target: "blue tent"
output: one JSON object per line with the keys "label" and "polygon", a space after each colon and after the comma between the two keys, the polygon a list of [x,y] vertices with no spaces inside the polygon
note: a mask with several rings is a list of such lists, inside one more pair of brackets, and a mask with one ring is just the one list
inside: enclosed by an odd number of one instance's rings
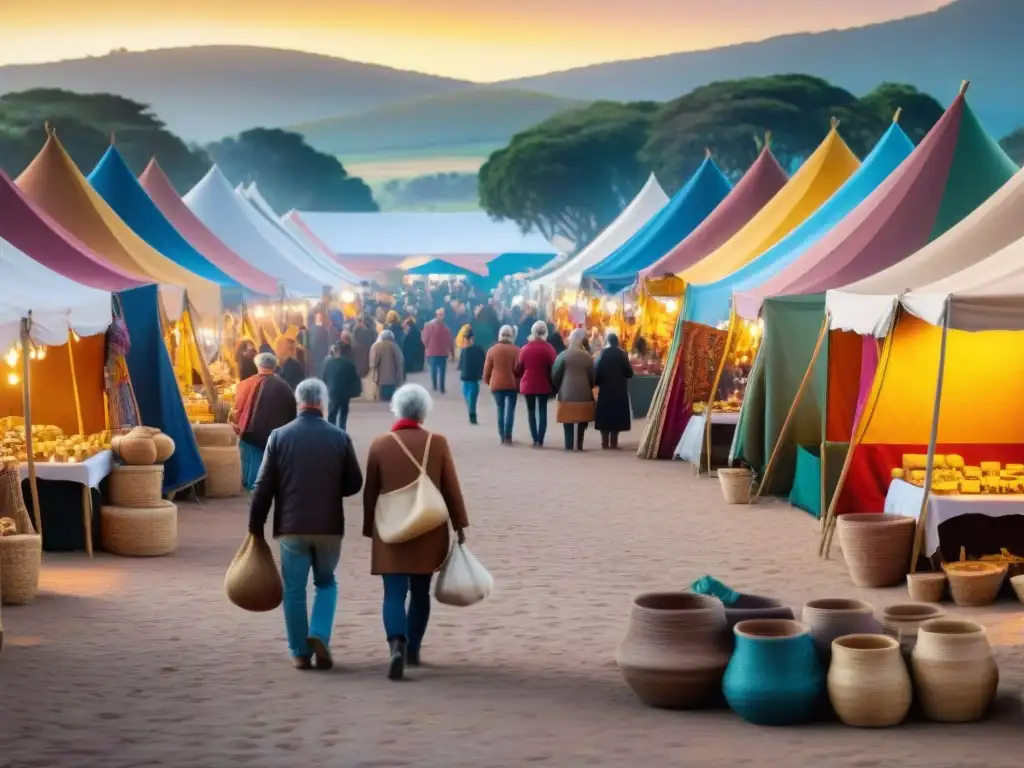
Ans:
{"label": "blue tent", "polygon": [[625,243],[600,262],[583,273],[584,281],[599,284],[606,292],[613,293],[635,283],[638,272],[654,263],[689,235],[719,204],[731,192],[731,185],[709,155],[685,185],[672,197],[668,203]]}
{"label": "blue tent", "polygon": [[119,293],[124,319],[130,335],[131,345],[126,361],[143,424],[161,429],[175,442],[175,451],[164,465],[163,492],[169,493],[189,486],[205,478],[206,473],[184,406],[162,333],[159,314],[157,286],[150,285]]}
{"label": "blue tent", "polygon": [[525,273],[531,270],[540,268],[555,258],[556,254],[553,252],[549,254],[525,253],[503,253],[487,262],[488,276],[495,283],[506,276]]}
{"label": "blue tent", "polygon": [[480,278],[479,274],[463,267],[453,264],[442,259],[433,259],[418,266],[406,270],[406,275],[421,276],[433,275],[462,276]]}
{"label": "blue tent", "polygon": [[111,145],[88,177],[88,181],[120,218],[146,243],[163,255],[196,275],[229,289],[241,290],[241,286],[233,279],[195,250],[165,217],[135,177],[116,148]]}
{"label": "blue tent", "polygon": [[831,230],[866,199],[913,151],[914,145],[898,125],[893,123],[855,173],[816,211],[775,245],[741,268],[724,278],[713,283],[687,286],[684,301],[684,319],[713,327],[728,320],[733,294],[757,287],[792,263]]}

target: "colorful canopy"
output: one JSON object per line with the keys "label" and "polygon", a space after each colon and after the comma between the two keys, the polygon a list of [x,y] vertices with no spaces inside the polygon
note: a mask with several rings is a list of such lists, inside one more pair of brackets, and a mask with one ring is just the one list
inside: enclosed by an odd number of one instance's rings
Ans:
{"label": "colorful canopy", "polygon": [[641,190],[618,216],[594,239],[578,253],[548,273],[538,277],[530,283],[529,290],[564,288],[578,288],[583,272],[603,260],[623,245],[669,202],[669,198],[652,173]]}
{"label": "colorful canopy", "polygon": [[55,136],[51,134],[40,152],[16,182],[23,192],[59,223],[74,234],[105,260],[134,275],[160,285],[160,296],[169,319],[177,321],[184,309],[183,293],[187,292],[189,299],[202,318],[218,318],[221,310],[220,287],[190,272],[153,249],[133,232],[117,215],[91,186],[67,154]]}
{"label": "colorful canopy", "polygon": [[431,259],[431,260],[406,270],[406,274],[416,276],[439,275],[466,276],[479,277],[481,273],[473,271],[464,267],[457,265],[442,259]]}
{"label": "colorful canopy", "polygon": [[47,268],[79,284],[107,291],[119,291],[142,285],[138,278],[108,263],[29,200],[4,172],[0,170],[0,237]]}
{"label": "colorful canopy", "polygon": [[112,209],[135,233],[160,253],[191,272],[217,284],[224,288],[240,288],[239,284],[192,247],[165,217],[150,198],[134,176],[116,147],[111,145],[87,178],[92,186],[103,198]]}
{"label": "colorful canopy", "polygon": [[504,253],[487,262],[487,275],[495,282],[507,276],[524,274],[532,270],[543,269],[553,258],[547,254]]}
{"label": "colorful canopy", "polygon": [[605,292],[613,293],[635,283],[639,272],[659,259],[693,232],[729,194],[732,188],[708,152],[707,156],[687,183],[674,195],[666,206],[653,217],[622,246],[593,267],[584,271],[582,279],[599,284]]}
{"label": "colorful canopy", "polygon": [[765,145],[757,158],[728,196],[695,230],[660,259],[640,273],[640,280],[670,275],[684,270],[701,260],[724,244],[744,226],[786,185],[788,177],[770,150],[769,141]]}
{"label": "colorful canopy", "polygon": [[244,207],[220,169],[215,165],[182,199],[195,216],[227,246],[252,266],[273,277],[282,284],[287,292],[295,296],[320,297],[324,284],[296,266],[269,241],[254,220],[255,212],[248,206]]}
{"label": "colorful canopy", "polygon": [[180,197],[154,157],[139,178],[140,184],[166,219],[195,250],[242,286],[256,294],[272,296],[279,292],[276,279],[250,265],[218,239],[192,212]]}

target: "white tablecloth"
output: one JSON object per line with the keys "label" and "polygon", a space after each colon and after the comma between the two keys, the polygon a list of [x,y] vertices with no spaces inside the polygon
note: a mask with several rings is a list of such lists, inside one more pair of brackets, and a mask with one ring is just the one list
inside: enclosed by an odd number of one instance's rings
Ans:
{"label": "white tablecloth", "polygon": [[[38,480],[72,482],[92,488],[97,488],[101,481],[109,475],[113,466],[113,455],[110,449],[99,453],[84,462],[66,463],[36,462],[36,476]],[[19,466],[22,479],[28,478],[28,465],[23,463]]]}
{"label": "white tablecloth", "polygon": [[[702,454],[704,445],[706,414],[696,414],[691,417],[677,446],[674,457],[697,464]],[[719,424],[737,425],[739,413],[712,412],[712,425]]]}
{"label": "white tablecloth", "polygon": [[[931,495],[926,520],[923,547],[924,554],[931,557],[939,548],[939,526],[945,521],[962,515],[977,514],[993,517],[1012,515],[1024,515],[1024,496],[1012,495],[986,495],[982,494],[950,495]],[[884,512],[918,519],[920,512],[924,489],[901,480],[897,479],[892,481],[886,497]]]}

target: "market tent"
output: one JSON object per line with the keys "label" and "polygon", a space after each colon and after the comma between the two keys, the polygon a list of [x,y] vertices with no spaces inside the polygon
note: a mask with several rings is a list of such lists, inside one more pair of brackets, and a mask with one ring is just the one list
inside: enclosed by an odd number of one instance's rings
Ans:
{"label": "market tent", "polygon": [[534,291],[542,288],[549,291],[558,288],[578,288],[584,271],[601,261],[623,245],[669,202],[669,198],[652,173],[644,186],[632,200],[604,230],[576,255],[563,262],[559,267],[531,281],[529,290]]}
{"label": "market tent", "polygon": [[329,256],[332,260],[350,271],[349,267],[338,254],[334,253],[309,227],[302,219],[296,210],[292,210],[283,215],[279,219],[284,228],[300,241],[320,252]]}
{"label": "market tent", "polygon": [[282,284],[288,294],[305,297],[319,297],[324,289],[318,278],[310,275],[295,266],[267,239],[251,217],[252,211],[246,211],[221,171],[215,164],[206,175],[183,197],[183,201],[197,218],[221,241],[253,267],[273,277]]}
{"label": "market tent", "polygon": [[662,257],[694,231],[730,193],[732,186],[714,162],[709,151],[701,164],[684,186],[671,198],[669,202],[623,245],[583,273],[584,283],[596,283],[607,293],[614,293],[635,283],[639,272]]}
{"label": "market tent", "polygon": [[[678,274],[685,284],[716,281],[742,267],[772,247],[810,216],[856,171],[859,162],[838,134],[838,121],[833,121],[831,131],[781,191],[723,245],[694,265]],[[658,383],[638,453],[641,458],[671,458],[691,415],[693,403],[714,398],[719,366],[726,352],[728,335],[712,327],[686,320],[685,305],[678,318],[664,373]]]}
{"label": "market tent", "polygon": [[20,190],[4,172],[0,170],[0,237],[47,268],[81,285],[108,291],[117,291],[137,287],[142,284],[139,278],[104,261],[87,246],[45,213]]}
{"label": "market tent", "polygon": [[542,269],[554,259],[548,254],[505,253],[491,259],[486,265],[488,277],[492,279],[495,283],[503,278],[508,276],[525,274],[533,270]]}
{"label": "market tent", "polygon": [[688,236],[652,265],[640,272],[640,280],[672,275],[698,262],[724,244],[745,225],[786,185],[788,177],[770,150],[770,141],[766,141],[765,145],[755,161],[721,204]]}
{"label": "market tent", "polygon": [[421,276],[436,275],[478,277],[482,276],[480,272],[474,271],[442,259],[432,259],[419,265],[406,270],[406,275]]}
{"label": "market tent", "polygon": [[43,210],[108,262],[146,281],[159,283],[162,303],[169,319],[175,320],[183,313],[185,292],[202,317],[217,318],[221,310],[220,286],[194,274],[157,252],[136,235],[117,215],[90,185],[63,148],[55,135],[51,133],[40,153],[15,181],[21,190]]}
{"label": "market tent", "polygon": [[249,264],[221,241],[201,222],[182,200],[154,157],[139,178],[139,182],[150,198],[166,219],[188,243],[208,261],[217,267],[243,287],[257,295],[272,296],[279,293],[277,279]]}

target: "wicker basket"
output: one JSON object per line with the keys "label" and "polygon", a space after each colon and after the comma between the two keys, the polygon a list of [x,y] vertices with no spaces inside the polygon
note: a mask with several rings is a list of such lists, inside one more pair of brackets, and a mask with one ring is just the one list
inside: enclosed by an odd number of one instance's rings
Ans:
{"label": "wicker basket", "polygon": [[972,561],[949,563],[943,565],[948,580],[953,601],[957,606],[972,607],[979,607],[988,605],[994,601],[1001,587],[1007,572],[1007,564]]}
{"label": "wicker basket", "polygon": [[161,464],[168,460],[173,454],[175,450],[175,444],[172,438],[165,434],[161,433],[156,435],[152,438],[157,450],[156,462]]}
{"label": "wicker basket", "polygon": [[132,429],[127,433],[127,436],[133,438],[146,438],[151,439],[162,432],[161,430],[153,427],[140,426]]}
{"label": "wicker basket", "polygon": [[1020,602],[1024,603],[1024,575],[1010,577],[1010,583]]}
{"label": "wicker basket", "polygon": [[13,605],[31,602],[37,594],[41,561],[42,537],[36,534],[22,497],[20,474],[17,463],[9,462],[0,465],[0,517],[9,517],[15,521],[18,534],[0,537],[0,572],[2,576],[0,583],[0,602]]}
{"label": "wicker basket", "polygon": [[907,574],[907,584],[910,597],[913,601],[935,603],[941,602],[946,588],[947,579],[945,573],[919,573]]}
{"label": "wicker basket", "polygon": [[199,454],[206,468],[207,476],[204,482],[204,496],[211,498],[228,498],[241,495],[242,491],[241,470],[241,460],[238,448],[234,446],[226,447],[216,447],[204,446],[199,448]]}
{"label": "wicker basket", "polygon": [[751,485],[753,474],[748,468],[722,468],[717,472],[725,501],[729,504],[749,504],[751,500]]}
{"label": "wicker basket", "polygon": [[135,436],[129,435],[121,438],[118,444],[118,455],[127,464],[135,466],[151,466],[156,462],[157,452],[156,446],[151,437]]}
{"label": "wicker basket", "polygon": [[177,541],[177,506],[170,501],[161,501],[158,505],[148,508],[133,508],[114,506],[103,506],[100,511],[101,527],[101,542],[104,550],[113,554],[134,557],[145,557],[166,555],[175,552]]}
{"label": "wicker basket", "polygon": [[139,508],[152,508],[158,506],[161,500],[164,469],[162,465],[150,466],[115,466],[110,474],[109,497],[112,506]]}
{"label": "wicker basket", "polygon": [[233,427],[228,424],[197,424],[192,427],[196,442],[199,447],[227,447],[236,445],[238,440]]}

